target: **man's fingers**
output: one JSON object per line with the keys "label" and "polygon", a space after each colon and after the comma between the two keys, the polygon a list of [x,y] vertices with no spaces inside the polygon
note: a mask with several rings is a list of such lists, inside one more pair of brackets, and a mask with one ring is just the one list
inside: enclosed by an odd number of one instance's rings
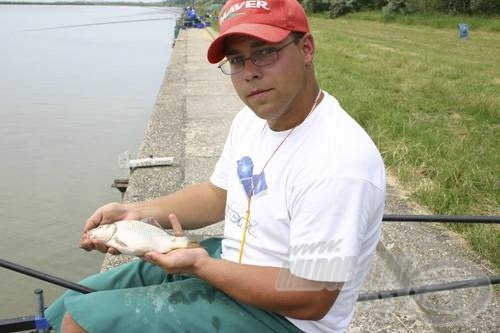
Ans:
{"label": "man's fingers", "polygon": [[153,251],[151,251],[144,254],[143,258],[147,261],[154,264],[158,264],[160,259],[159,254]]}
{"label": "man's fingers", "polygon": [[84,225],[83,231],[84,233],[99,226],[100,225],[102,220],[102,216],[96,212],[88,219]]}
{"label": "man's fingers", "polygon": [[83,232],[86,232],[97,227],[102,224],[109,223],[113,222],[119,219],[119,215],[120,215],[123,209],[120,204],[115,203],[111,203],[97,209],[87,220],[84,225]]}
{"label": "man's fingers", "polygon": [[94,240],[93,239],[94,248],[100,252],[103,253],[107,253],[109,249],[102,241]]}
{"label": "man's fingers", "polygon": [[80,247],[85,250],[88,251],[90,251],[94,249],[94,247],[92,241],[86,232],[84,232],[81,237],[80,243]]}
{"label": "man's fingers", "polygon": [[82,236],[80,243],[80,248],[84,249],[85,251],[89,251],[96,250],[102,253],[104,253],[119,254],[120,252],[113,248],[110,248],[105,245],[102,241],[90,239],[87,234],[88,233],[84,233]]}
{"label": "man's fingers", "polygon": [[172,213],[173,214],[169,214],[169,218],[172,230],[173,230],[175,236],[183,236],[184,234],[182,227],[176,215]]}

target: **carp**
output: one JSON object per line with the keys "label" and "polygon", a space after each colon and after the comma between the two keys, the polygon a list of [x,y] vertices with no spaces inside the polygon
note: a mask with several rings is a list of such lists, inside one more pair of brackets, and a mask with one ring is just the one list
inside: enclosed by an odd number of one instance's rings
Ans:
{"label": "carp", "polygon": [[170,234],[155,221],[147,220],[137,221],[139,220],[123,220],[112,223],[100,225],[100,226],[89,231],[89,238],[100,240],[109,247],[113,247],[123,254],[141,256],[150,251],[154,251],[162,253],[166,253],[175,249],[194,247],[194,243],[184,236],[175,236]]}

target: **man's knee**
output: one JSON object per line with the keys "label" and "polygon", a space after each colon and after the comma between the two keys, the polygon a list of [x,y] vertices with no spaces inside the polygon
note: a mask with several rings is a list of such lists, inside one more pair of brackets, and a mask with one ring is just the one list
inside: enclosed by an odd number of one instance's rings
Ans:
{"label": "man's knee", "polygon": [[65,313],[65,314],[62,320],[61,327],[61,332],[64,333],[85,333],[86,331],[73,320],[69,313]]}

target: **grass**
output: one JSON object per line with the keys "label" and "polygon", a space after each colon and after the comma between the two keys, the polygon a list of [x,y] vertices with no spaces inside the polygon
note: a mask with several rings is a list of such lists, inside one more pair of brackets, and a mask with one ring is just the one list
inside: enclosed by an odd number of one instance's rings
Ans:
{"label": "grass", "polygon": [[[479,22],[470,25],[470,38],[459,40],[456,25],[463,20],[458,17],[419,16],[395,18],[388,22],[383,20],[380,13],[361,13],[333,20],[317,16],[309,18],[317,44],[316,69],[321,86],[335,95],[341,103],[368,131],[381,150],[387,167],[410,192],[413,199],[437,214],[500,215],[500,152],[500,36],[498,18],[475,18],[464,22]],[[496,269],[500,269],[500,227],[485,225],[453,225],[453,229],[461,233],[475,251],[493,263]],[[473,27],[484,27],[483,31]]]}

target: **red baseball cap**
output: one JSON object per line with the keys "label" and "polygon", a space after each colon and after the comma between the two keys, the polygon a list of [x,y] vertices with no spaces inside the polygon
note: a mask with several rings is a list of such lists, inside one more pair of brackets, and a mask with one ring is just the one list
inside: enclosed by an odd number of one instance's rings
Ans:
{"label": "red baseball cap", "polygon": [[229,0],[222,8],[219,15],[220,34],[211,44],[207,52],[207,58],[210,63],[216,63],[220,61],[225,57],[224,50],[224,42],[226,37],[234,35],[244,35],[271,43],[276,43],[286,38],[290,32],[303,32],[305,33],[310,31],[306,13],[298,0]]}

